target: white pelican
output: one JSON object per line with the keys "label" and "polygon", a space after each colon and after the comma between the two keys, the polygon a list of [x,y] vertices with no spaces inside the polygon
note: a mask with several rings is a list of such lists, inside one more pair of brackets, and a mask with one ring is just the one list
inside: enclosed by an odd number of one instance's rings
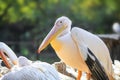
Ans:
{"label": "white pelican", "polygon": [[120,24],[117,22],[115,22],[112,27],[113,31],[116,33],[120,34]]}
{"label": "white pelican", "polygon": [[[10,68],[10,72],[7,73],[0,78],[0,80],[60,80],[60,78],[57,71],[56,70],[53,66],[45,62],[37,61],[31,61],[26,58],[27,57],[20,56],[18,59],[17,56],[15,54],[5,43],[1,42],[0,43],[0,49],[2,53],[3,56],[2,57],[3,61],[6,60],[5,63],[6,63],[8,68]],[[3,52],[5,52],[8,56],[13,64],[15,64],[12,68],[11,66],[6,59],[6,57]]]}
{"label": "white pelican", "polygon": [[27,59],[26,57],[20,56],[18,59],[18,65],[13,66],[11,70],[11,71],[4,75],[2,77],[0,80],[60,80],[59,75],[58,77],[58,73],[53,66],[47,63],[38,61],[33,62]]}
{"label": "white pelican", "polygon": [[[77,80],[80,80],[81,76],[81,71],[86,72],[88,80],[90,79],[90,75],[91,75],[97,78],[97,80],[102,80],[99,78],[98,77],[101,74],[105,75],[104,74],[103,72],[95,72],[99,75],[97,77],[95,73],[94,75],[94,73],[98,67],[104,70],[107,75],[109,79],[109,80],[113,80],[112,73],[112,63],[108,49],[104,43],[100,38],[95,35],[80,28],[75,27],[71,29],[71,25],[72,23],[70,19],[64,16],[58,18],[55,23],[53,27],[41,44],[39,47],[38,51],[39,53],[50,43],[51,45],[54,49],[60,59],[67,64],[72,67],[78,69],[78,75]],[[84,54],[88,55],[84,52],[88,52],[89,54],[93,53],[92,56],[93,57],[88,57],[84,59],[85,55]],[[83,46],[87,46],[88,50],[87,48],[86,51],[82,52],[81,49]],[[92,65],[95,64],[99,65],[101,66]],[[95,61],[92,61],[92,59],[94,60],[95,58]],[[80,45],[81,43],[81,47]],[[105,79],[107,80],[107,78]],[[90,62],[92,63],[89,63]]]}

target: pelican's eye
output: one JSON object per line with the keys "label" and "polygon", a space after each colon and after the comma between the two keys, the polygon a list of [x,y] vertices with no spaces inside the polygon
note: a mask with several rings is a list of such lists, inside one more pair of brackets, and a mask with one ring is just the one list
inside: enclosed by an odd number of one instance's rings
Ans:
{"label": "pelican's eye", "polygon": [[59,21],[55,24],[58,26],[62,26],[63,22],[62,20],[60,21]]}
{"label": "pelican's eye", "polygon": [[63,23],[61,20],[60,23]]}

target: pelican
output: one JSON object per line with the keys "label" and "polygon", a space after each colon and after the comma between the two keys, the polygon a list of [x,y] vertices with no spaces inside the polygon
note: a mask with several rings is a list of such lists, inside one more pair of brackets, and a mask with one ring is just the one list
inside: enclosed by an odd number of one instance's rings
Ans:
{"label": "pelican", "polygon": [[37,61],[33,62],[29,60],[25,57],[24,56],[20,56],[18,59],[18,65],[13,66],[11,70],[11,71],[4,75],[2,77],[0,80],[50,80],[48,79],[53,80],[60,80],[60,79],[57,72],[53,66],[45,62],[43,62]]}
{"label": "pelican", "polygon": [[[11,71],[7,73],[0,78],[0,80],[60,80],[60,78],[57,71],[56,70],[53,66],[45,62],[37,61],[32,61],[23,56],[17,57],[15,54],[5,43],[1,42],[0,43],[0,50],[2,54],[2,56],[1,56],[6,65],[10,70]],[[12,68],[11,66],[7,60],[6,57],[3,52],[5,52],[7,54],[11,61],[14,65]]]}
{"label": "pelican", "polygon": [[118,34],[120,34],[120,24],[117,22],[115,22],[112,27],[113,31]]}
{"label": "pelican", "polygon": [[[72,24],[71,20],[67,17],[65,16],[61,16],[63,17],[58,18],[55,23],[52,29],[51,30],[42,42],[40,46],[39,45],[38,53],[39,53],[45,48],[49,45],[49,42],[57,54],[60,59],[68,65],[74,68],[78,69],[78,75],[77,80],[80,80],[82,72],[86,72],[87,74],[87,79],[89,80],[91,76],[92,75],[95,80],[103,80],[98,77],[102,74],[104,75],[108,75],[105,77],[106,76],[102,77],[105,78],[104,80],[113,80],[113,78],[112,63],[108,49],[104,43],[100,38],[93,34],[85,30],[80,28],[74,27],[71,30],[71,24]],[[101,68],[98,70],[96,69]]]}

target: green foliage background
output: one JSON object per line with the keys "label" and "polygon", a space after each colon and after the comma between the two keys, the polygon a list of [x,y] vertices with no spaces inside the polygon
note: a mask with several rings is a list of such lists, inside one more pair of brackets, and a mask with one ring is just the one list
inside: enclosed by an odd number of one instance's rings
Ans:
{"label": "green foliage background", "polygon": [[120,20],[120,8],[119,6],[120,0],[0,0],[0,41],[2,41],[8,43],[15,51],[19,53],[23,53],[24,55],[28,55],[32,51],[33,53],[37,53],[35,51],[43,39],[53,26],[56,19],[61,16],[65,16],[69,17],[72,21],[73,22],[72,26],[77,26],[85,29],[92,32],[93,33],[112,33],[112,24],[117,21],[118,23]]}

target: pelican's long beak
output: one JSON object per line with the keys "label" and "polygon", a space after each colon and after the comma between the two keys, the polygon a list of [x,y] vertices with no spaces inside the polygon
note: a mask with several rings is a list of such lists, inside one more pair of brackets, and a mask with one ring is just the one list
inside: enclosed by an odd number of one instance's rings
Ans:
{"label": "pelican's long beak", "polygon": [[39,53],[45,48],[49,45],[49,43],[59,35],[66,27],[66,25],[59,27],[55,25],[48,34],[43,41],[39,47],[38,52]]}
{"label": "pelican's long beak", "polygon": [[6,56],[5,55],[1,50],[0,53],[1,58],[5,64],[6,66],[6,67],[10,69],[11,67],[11,66],[8,61]]}

